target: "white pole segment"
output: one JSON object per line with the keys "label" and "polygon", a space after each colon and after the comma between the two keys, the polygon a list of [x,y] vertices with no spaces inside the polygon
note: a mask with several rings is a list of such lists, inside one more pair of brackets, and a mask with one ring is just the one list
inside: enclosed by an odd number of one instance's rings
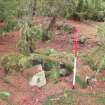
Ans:
{"label": "white pole segment", "polygon": [[77,62],[77,58],[76,56],[74,60],[74,64],[73,75],[73,86],[75,86],[76,80],[76,68]]}

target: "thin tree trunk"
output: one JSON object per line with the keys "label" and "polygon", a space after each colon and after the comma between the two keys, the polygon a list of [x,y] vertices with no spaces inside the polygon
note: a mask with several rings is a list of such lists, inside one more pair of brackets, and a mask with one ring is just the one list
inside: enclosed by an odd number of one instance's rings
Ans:
{"label": "thin tree trunk", "polygon": [[43,39],[41,40],[46,41],[50,39],[52,38],[48,35],[50,30],[51,31],[52,31],[54,26],[56,22],[56,16],[53,16],[49,24],[47,30],[46,28],[45,32],[43,36]]}
{"label": "thin tree trunk", "polygon": [[33,4],[32,11],[32,16],[34,17],[36,14],[36,10],[37,0],[33,0]]}
{"label": "thin tree trunk", "polygon": [[47,31],[47,32],[52,30],[54,25],[55,25],[56,21],[56,16],[53,16],[48,27],[46,31]]}

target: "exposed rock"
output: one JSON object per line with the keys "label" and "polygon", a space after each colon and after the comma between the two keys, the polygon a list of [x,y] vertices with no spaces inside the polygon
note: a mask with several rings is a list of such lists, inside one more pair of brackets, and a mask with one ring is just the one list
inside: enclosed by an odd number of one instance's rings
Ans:
{"label": "exposed rock", "polygon": [[79,40],[79,44],[85,44],[86,40],[87,42],[87,37],[83,36],[84,35],[79,35],[79,39],[77,40]]}
{"label": "exposed rock", "polygon": [[60,71],[59,71],[61,76],[66,76],[68,74],[67,70],[63,68],[64,69],[60,69]]}
{"label": "exposed rock", "polygon": [[23,76],[24,76],[29,79],[31,78],[31,80],[29,82],[30,87],[31,86],[35,86],[40,87],[44,86],[46,83],[45,73],[43,69],[42,70],[42,65],[38,64],[40,65],[37,65],[31,68],[27,69],[26,68],[23,72]]}
{"label": "exposed rock", "polygon": [[87,75],[86,80],[87,84],[90,86],[94,87],[96,82],[97,82],[97,80],[95,76],[88,77]]}
{"label": "exposed rock", "polygon": [[34,86],[41,87],[45,85],[46,83],[45,73],[46,72],[43,71],[39,72],[34,75],[33,76],[29,83],[30,86]]}

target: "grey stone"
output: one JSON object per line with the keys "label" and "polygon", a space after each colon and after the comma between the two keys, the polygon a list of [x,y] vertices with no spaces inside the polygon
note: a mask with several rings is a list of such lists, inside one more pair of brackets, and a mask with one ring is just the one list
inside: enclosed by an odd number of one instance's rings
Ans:
{"label": "grey stone", "polygon": [[46,72],[42,71],[38,73],[33,76],[30,82],[29,81],[30,86],[34,86],[41,87],[47,84],[46,83],[45,73]]}
{"label": "grey stone", "polygon": [[63,69],[59,69],[61,70],[59,71],[61,76],[66,76],[67,74],[67,70],[65,68],[61,68]]}

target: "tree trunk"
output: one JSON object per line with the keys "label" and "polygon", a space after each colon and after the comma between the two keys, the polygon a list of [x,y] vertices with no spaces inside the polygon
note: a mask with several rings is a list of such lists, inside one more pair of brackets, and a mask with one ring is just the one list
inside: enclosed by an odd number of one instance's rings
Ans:
{"label": "tree trunk", "polygon": [[34,17],[36,13],[36,10],[37,0],[33,0],[33,4],[32,11],[32,16]]}
{"label": "tree trunk", "polygon": [[47,32],[52,30],[54,25],[56,22],[56,16],[53,16],[48,27],[46,31],[47,31]]}
{"label": "tree trunk", "polygon": [[45,32],[43,36],[43,39],[41,40],[46,41],[51,39],[51,36],[49,36],[49,31],[52,31],[54,26],[56,22],[56,16],[53,16],[49,24],[47,30],[46,28]]}

